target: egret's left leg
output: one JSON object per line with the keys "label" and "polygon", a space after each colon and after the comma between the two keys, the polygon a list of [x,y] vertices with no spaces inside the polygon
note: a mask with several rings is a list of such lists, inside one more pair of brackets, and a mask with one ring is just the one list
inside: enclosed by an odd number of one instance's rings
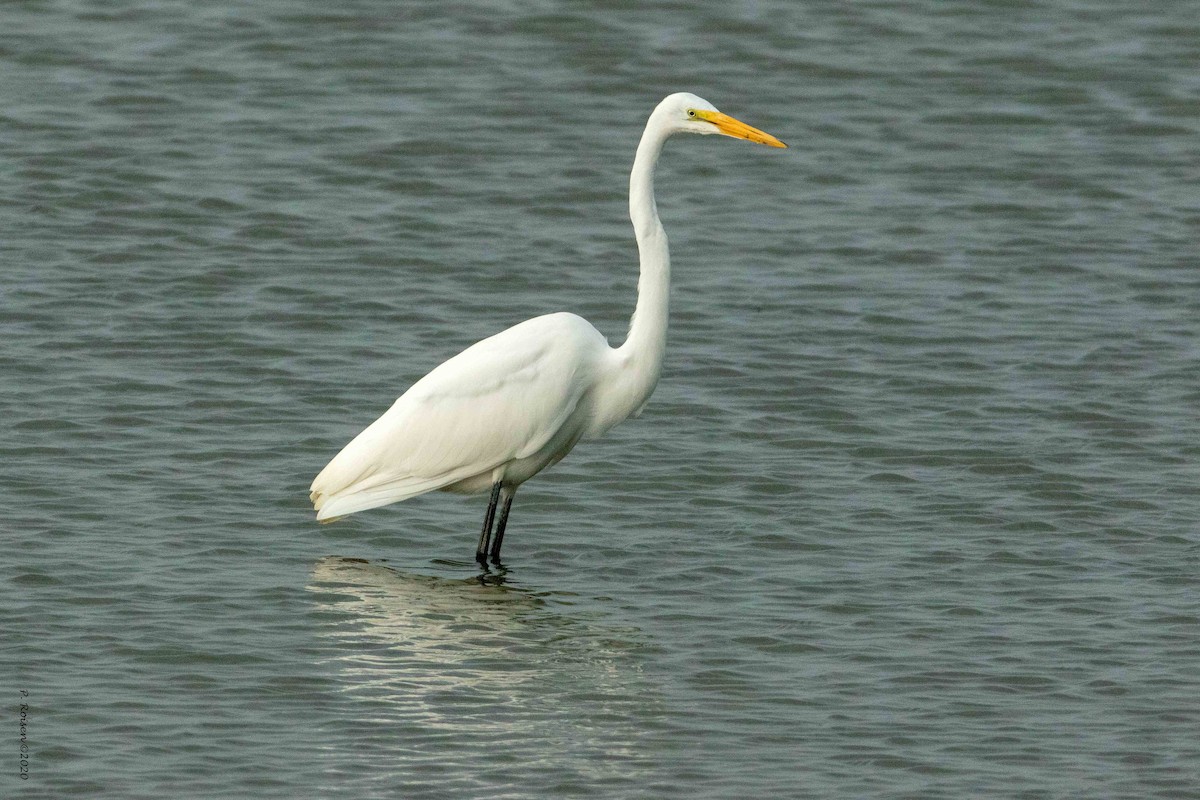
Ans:
{"label": "egret's left leg", "polygon": [[489,543],[496,511],[501,491],[501,482],[493,484],[488,508],[485,517],[476,553],[476,560],[482,564],[486,564]]}
{"label": "egret's left leg", "polygon": [[500,497],[501,505],[496,527],[495,535],[490,554],[493,563],[499,563],[499,555],[509,513],[515,493],[516,488],[502,487]]}

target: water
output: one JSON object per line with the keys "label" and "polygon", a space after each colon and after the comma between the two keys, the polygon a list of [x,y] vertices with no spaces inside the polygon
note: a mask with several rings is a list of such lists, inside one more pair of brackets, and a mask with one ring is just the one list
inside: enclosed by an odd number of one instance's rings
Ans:
{"label": "water", "polygon": [[[1200,25],[1189,2],[898,2],[510,3],[8,3],[0,12],[0,222],[3,271],[0,484],[5,488],[0,733],[4,797],[486,797],[1193,798],[1200,783],[1199,421]],[[576,310],[620,342],[634,301],[635,257],[624,205],[628,167],[646,115],[663,94],[688,89],[794,145],[784,152],[713,137],[671,142],[659,175],[660,206],[674,249],[673,325],[663,380],[647,411],[521,489],[506,544],[507,570],[482,580],[471,558],[485,499],[431,495],[330,526],[314,525],[305,489],[322,465],[415,378],[473,341],[545,310]],[[28,780],[18,777],[18,703],[27,702]]]}

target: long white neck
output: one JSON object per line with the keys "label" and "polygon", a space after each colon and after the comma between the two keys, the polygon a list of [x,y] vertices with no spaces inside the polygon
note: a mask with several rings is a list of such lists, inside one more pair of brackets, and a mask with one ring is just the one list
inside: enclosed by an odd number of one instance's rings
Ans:
{"label": "long white neck", "polygon": [[654,171],[664,143],[670,134],[652,115],[638,147],[630,179],[630,211],[640,256],[640,271],[637,302],[626,341],[617,351],[624,365],[623,387],[633,412],[640,408],[653,390],[659,378],[666,343],[669,303],[670,263],[668,241],[657,212],[654,191]]}

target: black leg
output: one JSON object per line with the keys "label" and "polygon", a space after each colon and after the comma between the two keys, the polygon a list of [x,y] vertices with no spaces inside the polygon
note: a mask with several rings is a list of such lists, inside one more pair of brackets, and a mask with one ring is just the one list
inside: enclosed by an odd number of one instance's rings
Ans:
{"label": "black leg", "polygon": [[510,490],[506,488],[502,492],[503,501],[497,522],[494,541],[491,548],[490,558],[494,564],[498,564],[500,552],[509,513],[515,493],[515,488]]}
{"label": "black leg", "polygon": [[488,508],[485,517],[476,553],[476,560],[481,563],[486,564],[488,548],[495,514],[501,490],[501,484],[498,482],[493,485]]}

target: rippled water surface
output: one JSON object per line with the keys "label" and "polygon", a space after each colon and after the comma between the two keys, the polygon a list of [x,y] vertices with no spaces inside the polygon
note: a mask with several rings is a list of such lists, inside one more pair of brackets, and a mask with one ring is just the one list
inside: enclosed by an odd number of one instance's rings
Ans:
{"label": "rippled water surface", "polygon": [[[1107,0],[643,3],[26,2],[0,7],[0,397],[3,512],[0,795],[25,798],[392,797],[1187,798],[1200,787],[1200,257],[1200,23],[1193,3]],[[660,208],[673,245],[675,287],[665,375],[646,412],[523,487],[515,504],[503,569],[484,576],[470,558],[486,500],[434,494],[324,527],[314,524],[306,486],[329,458],[415,379],[471,342],[539,312],[573,310],[619,343],[633,305],[637,264],[626,208],[627,171],[646,116],[660,97],[688,89],[793,144],[784,152],[714,137],[670,142],[659,174]],[[17,708],[26,702],[28,779],[19,777]]]}

